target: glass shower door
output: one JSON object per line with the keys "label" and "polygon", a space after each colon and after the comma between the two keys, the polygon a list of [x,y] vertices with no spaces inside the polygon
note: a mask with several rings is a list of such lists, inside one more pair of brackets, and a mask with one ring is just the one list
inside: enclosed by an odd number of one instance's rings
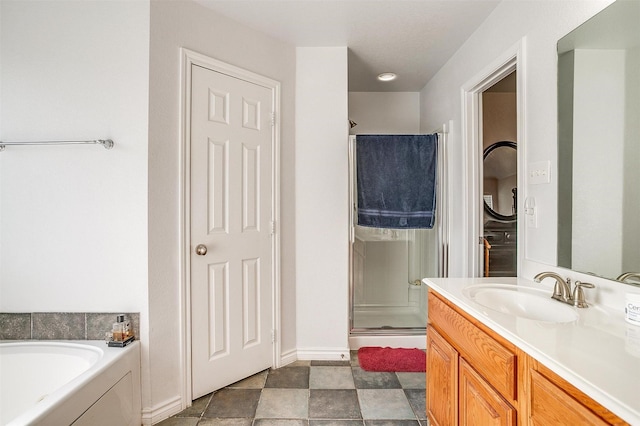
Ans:
{"label": "glass shower door", "polygon": [[355,237],[352,246],[352,332],[361,332],[385,330],[394,330],[400,332],[424,332],[426,321],[426,289],[420,279],[428,275],[429,265],[422,259],[429,259],[428,254],[431,230],[399,230],[354,226]]}
{"label": "glass shower door", "polygon": [[[420,281],[426,277],[437,277],[446,276],[447,264],[446,234],[447,224],[441,207],[436,213],[436,221],[433,229],[388,229],[356,226],[355,137],[351,137],[349,149],[349,190],[350,204],[353,210],[350,219],[350,285],[351,295],[350,324],[351,334],[424,334],[427,320],[427,287]],[[446,195],[442,183],[445,182],[445,170],[439,165],[438,170],[438,203],[442,206],[447,206]],[[445,149],[439,149],[438,160],[440,165],[446,164]]]}

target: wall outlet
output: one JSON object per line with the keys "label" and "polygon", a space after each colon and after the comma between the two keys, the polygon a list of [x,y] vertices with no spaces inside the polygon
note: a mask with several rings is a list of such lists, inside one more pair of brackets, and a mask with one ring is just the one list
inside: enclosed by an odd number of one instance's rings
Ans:
{"label": "wall outlet", "polygon": [[533,207],[532,209],[531,207],[531,212],[526,214],[526,221],[527,227],[532,228],[537,228],[537,212],[535,207]]}
{"label": "wall outlet", "polygon": [[546,184],[550,183],[550,161],[548,160],[546,161],[542,161],[529,163],[528,172],[528,184]]}

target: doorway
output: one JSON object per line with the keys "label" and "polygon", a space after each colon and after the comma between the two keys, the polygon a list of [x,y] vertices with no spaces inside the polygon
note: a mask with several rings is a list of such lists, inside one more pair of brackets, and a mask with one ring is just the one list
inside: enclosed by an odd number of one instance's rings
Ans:
{"label": "doorway", "polygon": [[[525,104],[525,88],[526,73],[523,67],[525,43],[523,39],[486,66],[483,70],[462,86],[463,102],[462,128],[463,132],[465,164],[464,172],[465,192],[463,208],[467,236],[463,241],[463,249],[467,255],[462,258],[462,269],[468,277],[485,277],[485,247],[484,228],[485,220],[483,172],[484,152],[484,139],[488,137],[483,134],[483,94],[497,85],[496,90],[501,87],[499,83],[511,75],[503,84],[509,84],[511,91],[515,80],[515,96],[515,139],[508,142],[517,142],[515,151],[517,160],[517,178],[515,205],[515,219],[522,214],[526,191],[523,185],[525,149],[524,130]],[[524,230],[522,220],[515,220],[516,238],[515,247],[516,269],[515,276],[520,275],[524,246],[522,237]],[[503,226],[509,226],[508,221],[498,221]],[[511,117],[513,117],[513,107],[511,107]]]}
{"label": "doorway", "polygon": [[482,92],[481,99],[482,139],[482,159],[480,167],[482,178],[482,244],[481,269],[483,277],[502,277],[517,276],[517,250],[518,170],[517,141],[518,137],[517,114],[517,71],[512,72]]}

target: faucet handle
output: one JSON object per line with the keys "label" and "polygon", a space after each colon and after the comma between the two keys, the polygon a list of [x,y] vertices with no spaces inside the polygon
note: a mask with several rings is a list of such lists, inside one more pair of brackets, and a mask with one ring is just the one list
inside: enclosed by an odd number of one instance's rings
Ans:
{"label": "faucet handle", "polygon": [[589,306],[586,302],[583,288],[595,288],[594,284],[584,282],[576,281],[575,286],[573,293],[573,303],[575,307],[581,308],[585,308]]}
{"label": "faucet handle", "polygon": [[572,299],[570,288],[571,282],[570,278],[566,278],[566,280],[562,280],[559,276],[556,280],[554,287],[552,298],[565,303],[571,303]]}

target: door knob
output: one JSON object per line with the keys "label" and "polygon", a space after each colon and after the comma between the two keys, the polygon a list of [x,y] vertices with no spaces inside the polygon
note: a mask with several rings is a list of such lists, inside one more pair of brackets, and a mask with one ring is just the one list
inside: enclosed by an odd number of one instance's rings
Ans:
{"label": "door knob", "polygon": [[207,247],[205,245],[201,244],[200,244],[196,246],[195,250],[196,254],[201,256],[206,255],[207,251]]}

